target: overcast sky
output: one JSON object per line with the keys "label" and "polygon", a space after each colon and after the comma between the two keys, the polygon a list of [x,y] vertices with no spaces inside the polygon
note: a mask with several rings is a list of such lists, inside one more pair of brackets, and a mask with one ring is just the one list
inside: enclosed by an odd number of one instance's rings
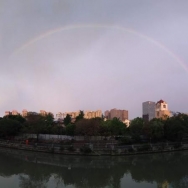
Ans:
{"label": "overcast sky", "polygon": [[188,7],[188,0],[182,0],[94,0],[0,0],[0,116],[3,116],[5,111],[17,110],[20,112],[24,109],[37,112],[41,109],[55,113],[68,111],[87,110],[93,111],[100,109],[104,112],[113,108],[129,110],[129,119],[142,115],[142,102],[149,101],[157,102],[160,98],[167,102],[171,111],[175,111],[188,113]]}

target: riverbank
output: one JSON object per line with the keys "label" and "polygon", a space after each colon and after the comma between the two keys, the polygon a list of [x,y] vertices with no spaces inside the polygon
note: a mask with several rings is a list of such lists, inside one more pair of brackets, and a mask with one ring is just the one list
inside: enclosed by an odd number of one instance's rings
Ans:
{"label": "riverbank", "polygon": [[54,154],[69,155],[80,155],[101,156],[118,156],[131,155],[146,154],[159,153],[170,152],[188,150],[188,144],[186,143],[166,143],[146,144],[123,145],[117,145],[117,143],[101,143],[99,142],[95,144],[96,143],[88,143],[80,144],[76,143],[67,145],[65,145],[50,143],[46,144],[42,143],[29,144],[21,142],[1,141],[0,142],[0,147],[7,148],[37,152],[41,152]]}

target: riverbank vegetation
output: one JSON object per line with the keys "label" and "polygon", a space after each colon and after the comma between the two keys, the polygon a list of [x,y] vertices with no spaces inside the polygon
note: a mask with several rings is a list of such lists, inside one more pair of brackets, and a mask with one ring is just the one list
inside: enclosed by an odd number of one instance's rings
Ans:
{"label": "riverbank vegetation", "polygon": [[21,133],[36,134],[38,139],[39,134],[50,134],[63,135],[76,136],[78,135],[87,137],[91,136],[95,136],[112,137],[118,139],[120,144],[129,144],[145,142],[153,142],[153,143],[170,141],[175,142],[181,142],[182,140],[186,140],[188,133],[188,115],[180,113],[177,113],[172,116],[165,119],[157,119],[155,118],[150,121],[145,121],[142,118],[138,117],[132,120],[129,127],[128,127],[118,119],[116,118],[109,120],[104,121],[104,118],[83,119],[84,115],[81,110],[79,116],[78,115],[73,123],[71,118],[68,114],[64,120],[64,124],[61,122],[55,122],[52,113],[45,116],[38,114],[31,114],[24,118],[19,115],[10,115],[0,118],[0,139],[7,139],[12,138],[17,135]]}

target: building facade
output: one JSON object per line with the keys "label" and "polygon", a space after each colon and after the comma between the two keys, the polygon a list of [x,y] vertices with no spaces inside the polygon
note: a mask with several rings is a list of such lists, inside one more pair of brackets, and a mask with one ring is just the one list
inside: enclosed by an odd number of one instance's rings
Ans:
{"label": "building facade", "polygon": [[143,102],[142,105],[142,116],[144,120],[149,121],[154,118],[155,118],[155,111],[156,103],[151,101],[145,101],[147,102]]}
{"label": "building facade", "polygon": [[17,112],[19,111],[13,110],[11,111],[13,112],[9,111],[5,111],[5,116],[12,115],[21,115]]}
{"label": "building facade", "polygon": [[[96,110],[98,111],[86,111],[82,112],[84,113],[84,118],[87,119],[95,118],[99,117],[97,118],[102,118],[102,111],[100,110]],[[56,114],[56,118],[61,116],[61,118],[62,118],[64,119],[67,115],[68,113],[71,117],[73,123],[78,115],[79,117],[80,111],[75,111],[77,112],[67,112],[63,113],[59,112],[60,113]]]}
{"label": "building facade", "polygon": [[105,111],[104,115],[105,113],[105,118],[109,120],[114,119],[112,118],[117,118],[123,122],[126,120],[128,120],[128,111],[126,110],[121,110],[114,108],[114,109],[109,110],[111,111],[106,110],[108,111]]}
{"label": "building facade", "polygon": [[156,103],[155,112],[155,117],[158,118],[167,119],[165,118],[170,117],[170,113],[171,114],[169,110],[168,109],[168,105],[165,101],[161,100],[160,100]]}
{"label": "building facade", "polygon": [[102,111],[100,110],[96,110],[98,111],[85,111],[84,113],[84,117],[85,119],[98,118],[96,117],[101,118],[102,116]]}

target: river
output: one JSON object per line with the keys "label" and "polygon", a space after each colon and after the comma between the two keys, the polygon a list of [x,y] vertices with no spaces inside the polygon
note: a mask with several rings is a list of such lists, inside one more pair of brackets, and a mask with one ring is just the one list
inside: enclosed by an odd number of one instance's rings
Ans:
{"label": "river", "polygon": [[71,188],[135,188],[188,188],[188,151],[183,151],[168,153],[148,154],[133,156],[93,156],[95,157],[87,156],[66,156],[32,152],[0,148],[0,187],[5,188],[58,188],[62,187]]}

